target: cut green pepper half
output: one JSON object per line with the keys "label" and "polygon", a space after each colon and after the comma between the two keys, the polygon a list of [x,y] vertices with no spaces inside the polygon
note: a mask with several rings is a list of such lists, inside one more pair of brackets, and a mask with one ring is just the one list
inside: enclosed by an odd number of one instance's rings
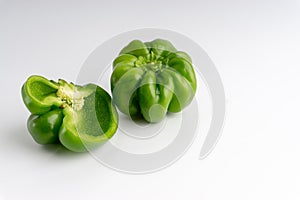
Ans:
{"label": "cut green pepper half", "polygon": [[191,58],[187,53],[177,50],[168,40],[157,39],[150,42],[143,42],[139,40],[135,40],[131,42],[121,50],[118,57],[113,61],[113,72],[111,76],[111,89],[114,103],[116,104],[120,111],[133,118],[140,117],[144,118],[147,122],[158,122],[163,119],[167,112],[178,112],[190,104],[195,94],[197,86],[196,78],[193,67]]}
{"label": "cut green pepper half", "polygon": [[113,136],[117,129],[118,125],[118,115],[109,94],[102,88],[94,84],[89,84],[82,86],[76,85],[67,82],[61,79],[57,82],[52,81],[40,76],[30,76],[22,87],[22,98],[31,115],[28,119],[27,124],[28,129],[33,138],[37,143],[42,144],[60,143],[68,149],[75,152],[83,152],[96,147],[103,143]]}

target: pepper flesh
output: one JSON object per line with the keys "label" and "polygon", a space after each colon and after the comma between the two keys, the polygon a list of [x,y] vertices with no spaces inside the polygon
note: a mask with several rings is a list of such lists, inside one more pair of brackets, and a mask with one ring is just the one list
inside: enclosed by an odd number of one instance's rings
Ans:
{"label": "pepper flesh", "polygon": [[31,114],[27,122],[28,130],[37,143],[42,144],[60,143],[68,149],[75,152],[83,152],[96,147],[103,143],[113,136],[117,129],[118,125],[118,115],[109,94],[105,90],[98,86],[93,84],[89,84],[82,86],[76,85],[67,82],[61,79],[56,82],[47,79],[41,76],[30,76],[22,87],[22,97],[25,104]]}
{"label": "pepper flesh", "polygon": [[191,102],[195,94],[197,86],[196,78],[190,56],[184,52],[178,51],[168,40],[157,39],[150,42],[143,42],[139,40],[134,40],[122,49],[118,56],[113,63],[113,72],[111,76],[111,89],[114,102],[120,111],[133,118],[140,117],[144,118],[147,122],[158,122],[162,120],[168,112],[179,112]]}

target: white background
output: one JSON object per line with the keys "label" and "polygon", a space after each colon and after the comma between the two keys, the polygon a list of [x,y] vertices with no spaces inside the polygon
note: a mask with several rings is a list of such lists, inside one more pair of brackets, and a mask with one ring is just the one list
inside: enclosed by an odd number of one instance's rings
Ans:
{"label": "white background", "polygon": [[[0,199],[133,199],[201,199],[208,200],[231,199],[300,199],[300,133],[299,129],[300,97],[299,93],[300,41],[300,2],[291,0],[215,1],[101,1],[19,1],[0,0],[0,85],[1,89],[0,160]],[[26,129],[26,120],[29,114],[22,102],[20,94],[20,87],[30,74],[39,74],[54,79],[63,78],[67,80],[75,80],[82,64],[93,49],[111,37],[125,31],[146,27],[165,28],[185,34],[204,48],[217,67],[224,83],[227,102],[226,121],[221,139],[213,152],[204,160],[197,160],[203,140],[199,136],[183,158],[167,169],[152,174],[142,175],[132,175],[119,173],[102,166],[88,154],[75,154],[52,146],[44,148],[36,144],[31,138]]]}

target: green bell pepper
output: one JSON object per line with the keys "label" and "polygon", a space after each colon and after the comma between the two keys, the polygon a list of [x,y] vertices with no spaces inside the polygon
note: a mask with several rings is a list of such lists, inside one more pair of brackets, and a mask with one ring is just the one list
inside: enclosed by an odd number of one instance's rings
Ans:
{"label": "green bell pepper", "polygon": [[83,86],[75,85],[60,79],[56,82],[40,76],[30,76],[22,87],[22,97],[25,104],[31,114],[27,122],[28,130],[37,143],[42,144],[60,143],[68,149],[75,152],[83,152],[96,147],[103,143],[113,136],[117,129],[118,125],[118,115],[115,107],[112,103],[110,95],[102,88],[94,84],[88,84]]}
{"label": "green bell pepper", "polygon": [[160,122],[168,112],[178,113],[191,102],[195,94],[197,86],[196,78],[193,67],[191,58],[187,53],[177,50],[168,40],[157,39],[150,42],[143,42],[139,40],[135,40],[131,42],[121,50],[118,57],[113,61],[113,72],[111,76],[111,89],[114,102],[120,111],[133,118],[140,117],[144,118],[148,122]]}

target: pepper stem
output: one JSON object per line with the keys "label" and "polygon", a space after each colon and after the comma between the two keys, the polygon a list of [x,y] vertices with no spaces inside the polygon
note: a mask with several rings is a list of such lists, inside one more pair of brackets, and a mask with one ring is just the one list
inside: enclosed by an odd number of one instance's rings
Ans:
{"label": "pepper stem", "polygon": [[161,60],[160,61],[152,51],[148,56],[147,58],[141,56],[137,58],[139,59],[135,62],[135,65],[138,67],[144,67],[155,72],[158,72],[164,67]]}

